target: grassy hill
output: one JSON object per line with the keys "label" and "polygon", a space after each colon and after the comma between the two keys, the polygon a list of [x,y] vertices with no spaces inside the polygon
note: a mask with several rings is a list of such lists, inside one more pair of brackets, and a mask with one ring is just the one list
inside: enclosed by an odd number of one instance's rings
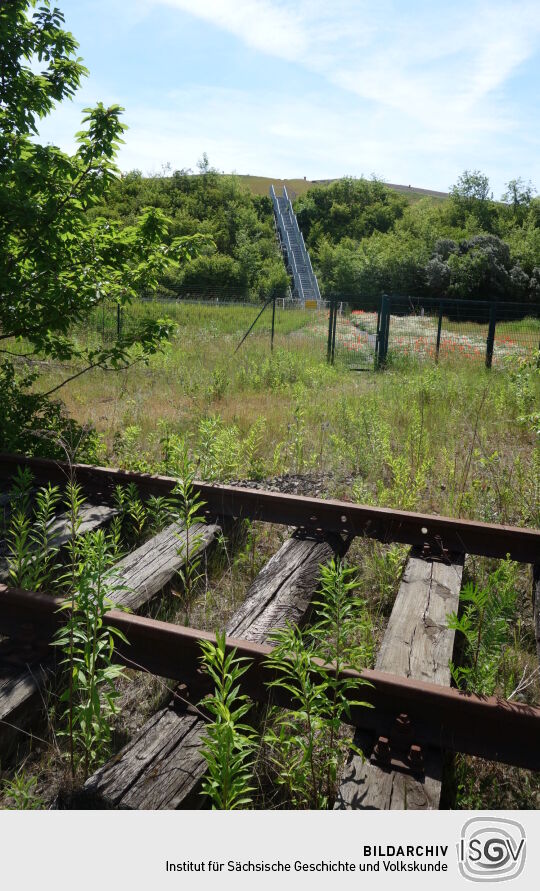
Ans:
{"label": "grassy hill", "polygon": [[290,198],[294,198],[305,194],[314,183],[313,182],[302,178],[292,179],[283,179],[260,176],[256,176],[237,174],[238,179],[244,184],[248,186],[252,194],[268,196],[270,187],[272,184],[280,193],[283,186],[287,189]]}
{"label": "grassy hill", "polygon": [[[335,179],[311,181],[303,178],[281,179],[268,177],[237,174],[239,180],[248,186],[253,195],[268,195],[270,187],[274,183],[275,189],[281,191],[283,184],[287,189],[288,193],[291,198],[302,196],[314,185],[324,185],[332,183]],[[411,204],[427,196],[442,202],[448,195],[443,192],[405,185],[390,183],[385,183],[388,187],[403,194]]]}

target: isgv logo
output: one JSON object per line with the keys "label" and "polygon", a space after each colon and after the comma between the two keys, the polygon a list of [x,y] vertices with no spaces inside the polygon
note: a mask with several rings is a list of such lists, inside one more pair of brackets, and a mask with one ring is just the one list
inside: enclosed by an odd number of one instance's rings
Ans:
{"label": "isgv logo", "polygon": [[471,819],[464,824],[457,848],[459,868],[461,875],[468,880],[481,882],[486,881],[495,882],[513,879],[521,873],[524,867],[526,852],[526,841],[525,832],[521,824],[515,821],[501,818],[479,818]]}

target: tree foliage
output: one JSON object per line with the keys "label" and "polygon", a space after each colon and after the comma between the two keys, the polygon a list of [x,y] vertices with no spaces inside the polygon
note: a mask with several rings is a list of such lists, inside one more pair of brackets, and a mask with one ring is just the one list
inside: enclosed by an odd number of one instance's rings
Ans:
{"label": "tree foliage", "polygon": [[[299,222],[309,243],[321,285],[325,294],[374,298],[385,292],[422,296],[528,302],[540,299],[540,200],[534,197],[534,186],[519,179],[511,180],[501,202],[494,201],[490,194],[488,178],[478,171],[465,171],[450,192],[449,199],[441,202],[426,197],[409,205],[381,182],[341,180],[328,187],[317,186],[296,202]],[[336,198],[349,195],[348,218],[343,217],[345,202]]]}
{"label": "tree foliage", "polygon": [[478,170],[469,171],[465,170],[459,177],[456,183],[451,188],[450,193],[454,200],[466,202],[484,202],[488,200],[490,195],[489,184],[489,178]]}
{"label": "tree foliage", "polygon": [[163,171],[165,175],[144,178],[139,171],[132,171],[116,182],[107,202],[96,210],[122,225],[129,225],[141,207],[150,206],[162,209],[171,220],[171,233],[178,237],[190,235],[201,231],[211,238],[194,263],[168,270],[160,279],[160,293],[169,296],[214,296],[256,300],[271,295],[283,296],[287,293],[288,280],[280,255],[275,234],[271,202],[267,197],[253,196],[235,175],[218,174],[204,153],[198,165],[198,174],[188,170]]}
{"label": "tree foliage", "polygon": [[[38,398],[39,389],[27,374],[24,378],[14,372],[15,355],[23,352],[28,359],[37,354],[78,363],[79,373],[92,367],[117,368],[131,364],[137,347],[137,359],[147,359],[171,329],[165,321],[147,322],[138,331],[108,348],[82,349],[72,335],[73,326],[83,321],[95,306],[106,300],[123,305],[143,289],[151,292],[172,264],[195,254],[201,237],[168,240],[168,222],[160,208],[147,207],[130,226],[120,227],[108,218],[88,212],[106,199],[118,174],[114,161],[125,128],[120,119],[122,109],[117,105],[86,109],[75,155],[66,154],[54,145],[41,145],[36,136],[40,119],[50,113],[56,103],[74,95],[86,71],[76,54],[77,42],[63,27],[63,14],[46,0],[37,10],[35,0],[11,0],[0,5],[0,76],[3,88],[0,103],[0,341],[1,375],[12,382],[11,395],[21,404],[30,384],[34,383],[32,417],[40,405],[47,415],[50,407]],[[3,404],[4,412],[13,414],[13,406]],[[6,446],[4,434],[0,432],[0,445]],[[2,393],[0,400],[6,404],[7,394]]]}
{"label": "tree foliage", "polygon": [[[536,301],[540,298],[540,199],[534,197],[534,186],[519,179],[509,181],[502,203],[492,200],[487,177],[478,171],[464,171],[446,200],[424,198],[413,203],[378,180],[345,178],[326,185],[316,185],[295,201],[295,210],[325,295],[376,297],[385,292],[449,298]],[[205,296],[263,298],[287,293],[287,276],[278,253],[269,198],[251,195],[238,177],[217,173],[204,154],[195,174],[184,169],[169,175],[144,179],[137,170],[116,181],[111,194],[97,212],[128,226],[140,208],[149,205],[162,209],[170,216],[176,236],[201,231],[211,235],[213,244],[204,248],[195,262],[163,274],[159,291],[170,296]]]}
{"label": "tree foliage", "polygon": [[335,244],[344,238],[362,239],[376,231],[383,232],[389,231],[397,219],[401,217],[406,206],[406,200],[396,192],[389,189],[380,181],[374,178],[370,180],[345,177],[334,182],[327,186],[314,186],[307,194],[296,202],[295,210],[304,236],[312,247],[323,235]]}

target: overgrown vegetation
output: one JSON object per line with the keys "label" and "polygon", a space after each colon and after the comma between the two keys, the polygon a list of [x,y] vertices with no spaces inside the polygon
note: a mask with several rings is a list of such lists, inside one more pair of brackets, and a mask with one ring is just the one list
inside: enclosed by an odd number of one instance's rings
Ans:
{"label": "overgrown vegetation", "polygon": [[144,207],[159,208],[170,220],[169,238],[191,236],[201,232],[208,237],[198,257],[191,264],[169,269],[160,278],[160,291],[163,296],[213,296],[222,299],[262,299],[272,295],[283,296],[287,293],[288,280],[280,255],[275,234],[271,201],[268,196],[253,195],[238,176],[220,174],[211,167],[207,157],[202,155],[197,175],[187,170],[165,171],[168,175],[144,177],[140,171],[132,171],[116,181],[106,200],[90,215],[100,214],[122,226],[129,224]]}
{"label": "overgrown vegetation", "polygon": [[[374,297],[386,292],[438,297],[539,302],[540,298],[540,202],[531,183],[511,179],[500,202],[492,199],[487,178],[477,171],[464,171],[445,200],[426,197],[411,203],[404,194],[391,189],[379,180],[347,177],[311,187],[295,201],[295,209],[325,295]],[[117,181],[100,213],[127,225],[144,205],[163,209],[173,221],[173,231],[180,236],[199,231],[210,234],[213,240],[194,263],[160,277],[160,293],[172,296],[207,295],[221,298],[264,298],[273,293],[283,297],[289,284],[277,250],[270,198],[252,194],[239,176],[219,174],[203,155],[197,176],[191,171],[164,171],[165,175],[145,178],[136,170]]]}
{"label": "overgrown vegetation", "polygon": [[[252,728],[246,723],[247,701],[238,698],[238,678],[233,662],[213,651],[207,655],[220,680],[212,700],[215,707],[207,741],[209,757],[214,758],[206,792],[216,807],[255,806],[330,807],[341,767],[351,742],[341,725],[347,722],[348,699],[337,682],[337,671],[348,664],[358,667],[371,664],[398,585],[407,549],[396,545],[388,547],[359,539],[353,543],[348,557],[352,568],[338,562],[322,570],[322,594],[315,598],[315,620],[308,629],[289,628],[277,633],[272,661],[277,685],[283,685],[296,701],[292,711],[270,710],[262,726],[263,734],[256,747]],[[141,508],[148,536],[153,526],[148,502],[142,502],[137,492],[125,490],[115,500],[125,508],[108,534],[75,541],[76,566],[72,560],[54,576],[74,594],[69,606],[75,605],[74,633],[68,624],[58,636],[66,661],[74,667],[71,692],[64,686],[63,700],[53,708],[60,721],[56,735],[69,741],[72,729],[75,769],[81,777],[111,752],[111,737],[118,697],[118,667],[99,658],[110,645],[100,624],[106,601],[95,597],[95,588],[114,594],[115,578],[109,567],[128,539],[133,543],[130,509],[141,526]],[[462,616],[452,618],[465,641],[452,672],[461,687],[478,692],[495,693],[535,703],[538,689],[530,649],[530,618],[522,617],[517,601],[530,581],[520,576],[517,565],[505,560],[489,570],[490,561],[473,561],[469,568]],[[258,524],[247,527],[245,542],[234,557],[223,544],[231,593],[220,587],[220,596],[230,597],[228,616],[235,607],[241,577],[247,585],[257,570],[252,562],[262,543]],[[30,771],[7,780],[2,792],[7,806],[38,807],[44,802]],[[450,782],[455,790],[454,806],[465,806],[481,793],[472,774],[479,771],[460,756]],[[193,584],[191,604],[196,611],[204,604],[205,621],[193,623],[213,628],[223,604],[216,606],[207,575]],[[48,490],[34,490],[28,474],[19,474],[14,486],[14,505],[23,506],[33,522],[32,500],[37,506]],[[76,519],[80,508],[80,493],[70,487],[61,500]],[[513,771],[508,769],[501,782],[517,795]],[[335,672],[321,672],[318,659],[336,662]],[[164,523],[174,518],[173,501],[165,506]],[[33,554],[39,556],[42,539],[38,534]],[[187,468],[187,478],[194,470],[192,461]],[[194,506],[189,491],[185,503]]]}
{"label": "overgrown vegetation", "polygon": [[292,625],[270,634],[274,647],[266,663],[276,676],[269,687],[286,690],[292,697],[293,708],[285,710],[273,708],[269,712],[265,731],[263,756],[270,779],[282,790],[287,805],[297,808],[324,809],[332,806],[345,759],[354,745],[347,725],[351,706],[366,706],[358,697],[361,693],[361,684],[356,681],[340,678],[340,672],[347,668],[363,669],[373,659],[373,635],[365,601],[353,594],[359,585],[354,567],[348,567],[339,561],[331,561],[330,565],[321,567],[321,589],[313,604],[317,612],[317,621],[304,630]]}
{"label": "overgrown vegetation", "polygon": [[374,297],[386,292],[431,297],[539,302],[540,296],[540,198],[536,197],[534,187],[518,178],[509,182],[500,202],[490,197],[488,179],[477,171],[465,171],[452,188],[448,200],[442,201],[427,197],[412,204],[377,181],[343,179],[326,186],[314,187],[296,201],[295,206],[299,221],[312,253],[324,292],[338,296]]}
{"label": "overgrown vegetation", "polygon": [[215,683],[214,692],[202,701],[201,706],[212,714],[213,720],[207,725],[203,752],[209,772],[202,790],[215,807],[227,809],[252,805],[256,775],[260,784],[259,805],[276,806],[275,787],[279,790],[279,804],[286,807],[324,809],[332,806],[343,764],[353,744],[346,725],[352,706],[366,706],[357,696],[361,693],[361,681],[339,677],[345,668],[363,669],[373,656],[373,639],[365,601],[353,594],[359,584],[355,569],[336,560],[321,567],[321,589],[313,604],[317,612],[317,620],[304,630],[291,624],[270,634],[273,650],[265,662],[273,678],[267,682],[270,689],[286,692],[292,701],[292,709],[269,707],[258,739],[253,727],[244,721],[251,707],[248,698],[239,692],[239,680],[249,667],[245,660],[236,658],[234,650],[226,656],[224,635],[217,634],[217,645],[203,642],[203,667]]}
{"label": "overgrown vegetation", "polygon": [[[540,522],[540,444],[538,437],[540,370],[535,357],[506,361],[503,370],[490,373],[464,362],[446,360],[434,368],[412,360],[400,362],[381,375],[345,375],[340,367],[328,367],[311,339],[282,334],[271,357],[265,336],[256,334],[233,360],[236,335],[209,331],[206,313],[198,322],[194,318],[163,355],[153,359],[148,370],[134,368],[117,379],[97,371],[70,386],[65,395],[68,410],[80,424],[93,423],[100,434],[104,460],[134,470],[176,473],[175,443],[186,441],[193,456],[200,459],[197,475],[210,480],[259,479],[293,473],[313,479],[312,490],[391,507],[423,510],[505,523],[537,526]],[[214,324],[230,325],[229,310],[214,312]],[[45,376],[53,382],[60,373],[52,368]],[[226,383],[217,393],[214,384],[218,378]]]}
{"label": "overgrown vegetation", "polygon": [[91,768],[100,764],[110,752],[112,733],[112,719],[117,713],[116,701],[119,695],[115,682],[123,673],[123,668],[115,662],[115,646],[117,639],[127,640],[119,630],[103,624],[104,614],[113,607],[115,595],[121,588],[112,563],[112,554],[107,537],[102,529],[81,538],[77,545],[77,562],[74,568],[75,586],[62,605],[67,614],[67,620],[54,636],[54,643],[64,656],[59,665],[64,667],[68,686],[60,693],[59,700],[66,708],[60,718],[62,726],[55,733],[68,737],[72,775],[74,779],[79,768],[85,780]]}
{"label": "overgrown vegetation", "polygon": [[[70,156],[53,145],[41,145],[36,138],[39,120],[51,113],[56,103],[73,96],[87,72],[76,54],[78,45],[72,35],[63,29],[64,16],[46,0],[36,9],[36,0],[15,0],[0,5],[0,28],[2,35],[2,97],[0,115],[0,415],[7,420],[0,430],[0,449],[54,450],[54,439],[44,440],[39,433],[61,420],[60,408],[49,400],[63,385],[63,381],[48,389],[36,385],[35,367],[22,373],[13,358],[21,352],[29,359],[42,355],[61,362],[77,360],[80,364],[76,376],[96,367],[117,369],[149,359],[172,328],[163,320],[145,320],[138,330],[108,346],[84,347],[72,336],[73,326],[86,320],[95,307],[107,301],[122,307],[143,289],[152,291],[170,266],[195,255],[204,238],[195,234],[180,239],[168,236],[168,222],[161,209],[146,207],[121,228],[90,209],[105,200],[118,173],[114,160],[125,128],[120,119],[122,109],[117,105],[85,108],[84,129],[77,134],[78,150]],[[13,347],[24,340],[22,351]]]}
{"label": "overgrown vegetation", "polygon": [[[66,738],[72,781],[79,774],[86,778],[91,767],[101,762],[111,752],[112,720],[116,713],[117,688],[114,684],[124,671],[115,661],[115,642],[124,636],[117,629],[103,625],[104,615],[124,589],[113,568],[122,550],[121,517],[115,517],[108,532],[102,529],[79,535],[84,498],[74,478],[69,479],[64,493],[56,486],[48,485],[36,488],[30,470],[18,468],[10,492],[13,508],[5,529],[8,574],[11,585],[33,591],[41,591],[62,596],[61,610],[66,613],[66,621],[55,634],[53,644],[60,652],[59,664],[62,670],[60,684],[53,697],[54,739]],[[60,525],[57,515],[60,506],[66,508],[61,524],[68,533],[64,554],[60,553]]]}
{"label": "overgrown vegetation", "polygon": [[59,549],[51,533],[51,526],[54,520],[56,508],[61,496],[58,486],[48,485],[39,489],[35,494],[35,500],[31,510],[32,486],[32,473],[27,469],[18,468],[9,494],[13,505],[13,511],[6,533],[8,552],[9,579],[12,586],[28,590],[40,591],[51,587],[60,566],[57,559]]}
{"label": "overgrown vegetation", "polygon": [[[465,691],[482,695],[496,695],[508,700],[537,705],[540,692],[540,669],[538,665],[531,612],[529,607],[530,583],[529,569],[507,559],[500,561],[474,561],[465,567],[468,578],[461,592],[459,613],[448,615],[448,625],[457,631],[453,662],[449,663],[453,680],[457,687]],[[458,754],[448,764],[443,790],[443,806],[462,809],[509,808],[537,808],[540,800],[540,778],[533,772]]]}
{"label": "overgrown vegetation", "polygon": [[498,684],[505,699],[515,691],[518,680],[508,662],[509,650],[513,641],[516,628],[514,624],[518,592],[516,584],[517,565],[508,560],[501,562],[497,569],[488,577],[487,583],[481,588],[470,580],[464,587],[460,595],[460,604],[464,607],[460,616],[453,614],[448,616],[448,627],[455,629],[463,638],[462,665],[451,664],[452,678],[458,688],[479,694],[492,695]]}
{"label": "overgrown vegetation", "polygon": [[[540,298],[540,201],[533,186],[518,178],[510,181],[500,202],[491,198],[487,178],[477,171],[465,171],[454,185],[447,200],[425,197],[413,203],[378,179],[341,178],[329,184],[313,185],[295,201],[295,209],[325,295],[374,297],[386,292],[436,297],[539,302]],[[136,170],[116,182],[103,211],[108,217],[128,224],[139,207],[163,208],[174,221],[173,230],[180,235],[199,231],[211,234],[213,242],[193,264],[161,277],[160,292],[174,296],[205,295],[227,298],[263,298],[273,293],[284,296],[288,280],[277,252],[269,197],[252,195],[239,177],[217,173],[203,156],[198,175],[183,170],[164,176],[145,178]]]}
{"label": "overgrown vegetation", "polygon": [[[116,515],[107,531],[78,536],[82,496],[73,477],[64,493],[58,486],[35,487],[29,473],[19,472],[10,491],[12,512],[4,529],[11,584],[62,595],[68,620],[55,639],[66,670],[60,691],[53,691],[49,713],[62,762],[69,760],[71,777],[83,777],[111,752],[120,691],[130,681],[115,662],[116,634],[102,622],[119,586],[114,566],[120,556],[174,520],[182,521],[184,567],[176,585],[184,622],[197,615],[211,628],[222,626],[278,537],[251,523],[235,556],[221,536],[226,581],[212,585],[198,555],[197,525],[203,505],[194,494],[195,473],[211,481],[266,480],[293,491],[528,526],[540,526],[540,357],[514,358],[492,374],[451,360],[433,367],[407,360],[393,362],[384,375],[352,376],[324,363],[325,319],[318,327],[305,312],[293,311],[279,318],[273,355],[259,327],[237,355],[234,349],[253,317],[253,308],[174,305],[177,328],[136,300],[128,324],[103,337],[119,317],[107,313],[159,288],[164,295],[209,293],[258,299],[287,293],[287,279],[277,248],[268,198],[250,196],[236,177],[219,176],[203,155],[196,177],[184,170],[146,180],[136,171],[120,178],[113,162],[123,130],[119,106],[88,108],[74,156],[35,141],[37,121],[76,90],[85,73],[59,11],[24,0],[0,6],[3,48],[10,66],[0,109],[0,449],[119,465],[144,472],[161,471],[179,477],[173,499],[142,499],[134,485],[115,490]],[[245,806],[259,799],[272,806],[329,807],[349,741],[345,730],[351,690],[338,677],[339,666],[369,664],[391,606],[405,558],[404,548],[356,541],[348,556],[357,571],[338,562],[324,570],[316,620],[308,631],[290,627],[274,634],[273,685],[294,696],[294,709],[269,711],[258,749],[247,719],[248,704],[237,688],[244,667],[225,654],[223,637],[204,651],[204,665],[215,681],[205,747],[209,768],[206,795],[219,807]],[[485,176],[466,170],[444,203],[425,199],[412,205],[377,181],[347,179],[308,191],[295,205],[326,294],[376,295],[383,291],[533,301],[540,296],[540,203],[531,185],[513,179],[501,203],[492,200]],[[450,619],[462,648],[451,671],[461,689],[502,695],[527,702],[538,700],[537,667],[530,662],[530,616],[523,615],[521,571],[507,560],[494,569],[487,561],[476,566],[465,587],[460,614]],[[21,769],[3,783],[4,801],[19,808],[40,807],[46,800],[34,773]],[[482,769],[474,777],[467,759],[457,759],[458,801],[463,805],[493,804]],[[72,536],[63,553],[55,533],[55,516],[62,507],[68,514]],[[522,805],[535,790],[530,777],[513,799]],[[498,773],[499,791],[508,779]]]}
{"label": "overgrown vegetation", "polygon": [[239,681],[248,668],[245,659],[237,657],[234,649],[227,655],[225,648],[225,634],[216,633],[216,645],[206,641],[202,642],[202,667],[214,683],[214,692],[203,700],[202,707],[212,716],[212,720],[207,724],[201,751],[205,759],[208,772],[203,782],[202,792],[212,803],[213,808],[228,810],[251,806],[252,801],[251,793],[255,790],[252,784],[253,759],[255,751],[255,734],[252,728],[243,720],[252,706],[247,695],[239,693]]}
{"label": "overgrown vegetation", "polygon": [[7,800],[7,809],[20,810],[34,810],[43,809],[45,802],[37,792],[37,786],[38,780],[36,776],[32,775],[27,775],[21,767],[15,773],[12,779],[4,781],[2,791]]}

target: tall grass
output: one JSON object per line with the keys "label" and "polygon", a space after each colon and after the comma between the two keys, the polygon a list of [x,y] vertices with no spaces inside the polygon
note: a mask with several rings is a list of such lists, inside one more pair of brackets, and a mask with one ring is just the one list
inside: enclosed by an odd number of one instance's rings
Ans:
{"label": "tall grass", "polygon": [[[194,457],[202,460],[197,473],[210,479],[260,478],[292,472],[322,477],[321,493],[394,507],[423,510],[501,522],[540,526],[540,446],[537,433],[540,403],[540,375],[534,361],[508,360],[501,369],[488,370],[466,361],[435,364],[400,360],[383,373],[356,373],[326,365],[322,344],[313,340],[306,328],[278,334],[273,354],[266,333],[254,332],[236,354],[239,334],[252,310],[237,306],[224,311],[198,305],[183,306],[184,321],[163,353],[152,358],[150,365],[115,374],[96,370],[72,383],[62,392],[69,412],[82,422],[94,424],[103,438],[106,461],[141,470],[169,470],[165,444],[179,437],[186,440]],[[44,370],[41,385],[53,385],[65,374],[62,368]]]}
{"label": "tall grass", "polygon": [[[138,301],[125,308],[121,316],[121,330],[125,332],[133,330],[142,321],[147,319],[170,318],[182,329],[197,330],[212,337],[224,335],[233,335],[240,339],[254,321],[262,308],[262,304],[230,301],[223,301],[219,304],[182,300],[163,300],[157,299]],[[111,340],[116,337],[118,328],[117,307],[112,304],[95,309],[88,325],[76,333],[82,337],[97,335]],[[285,309],[278,303],[275,318],[275,334],[285,335],[300,330],[314,321],[314,312],[303,308]],[[254,327],[256,333],[266,332],[270,335],[272,307],[268,306]]]}

